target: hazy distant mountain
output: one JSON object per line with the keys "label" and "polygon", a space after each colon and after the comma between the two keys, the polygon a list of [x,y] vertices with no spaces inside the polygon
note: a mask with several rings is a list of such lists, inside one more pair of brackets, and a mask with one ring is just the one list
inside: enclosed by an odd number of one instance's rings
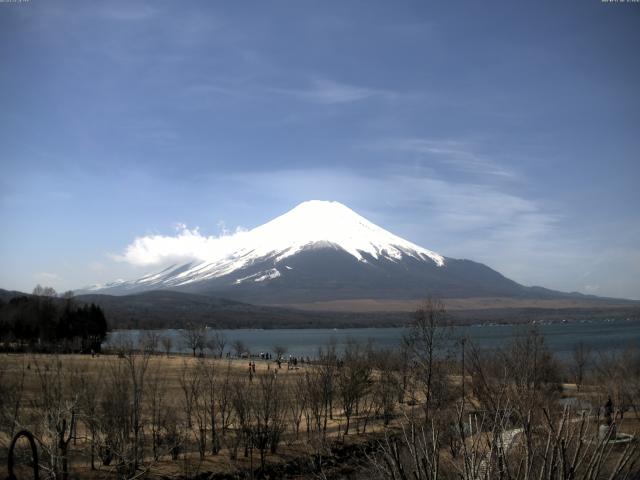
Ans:
{"label": "hazy distant mountain", "polygon": [[471,261],[448,258],[403,239],[379,227],[338,202],[308,201],[277,218],[252,230],[235,234],[232,246],[211,253],[209,260],[176,265],[135,280],[92,286],[77,293],[103,293],[113,295],[123,295],[151,290],[168,289],[199,294],[213,295],[257,304],[283,304],[366,298],[379,299],[416,299],[430,295],[445,298],[489,297],[534,298],[573,298],[581,294],[568,294],[537,287],[522,286],[483,264]]}

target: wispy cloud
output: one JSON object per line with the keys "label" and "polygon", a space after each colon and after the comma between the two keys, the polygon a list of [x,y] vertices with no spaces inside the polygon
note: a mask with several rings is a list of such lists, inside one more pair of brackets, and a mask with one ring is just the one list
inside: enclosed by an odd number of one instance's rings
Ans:
{"label": "wispy cloud", "polygon": [[285,87],[273,84],[273,82],[244,76],[236,79],[222,78],[208,82],[191,85],[185,88],[185,94],[190,97],[201,98],[206,98],[217,95],[249,98],[256,99],[267,99],[274,96],[286,97],[290,99],[317,105],[335,105],[352,103],[376,98],[381,99],[392,99],[398,96],[395,92],[358,85],[337,82],[326,78],[314,78],[299,85]]}
{"label": "wispy cloud", "polygon": [[[310,80],[302,80],[291,86],[282,86],[279,82],[253,76],[242,75],[234,78],[223,76],[185,86],[180,94],[184,102],[179,107],[188,110],[203,110],[214,108],[222,98],[232,101],[261,102],[271,103],[276,102],[302,103],[311,106],[338,106],[383,99],[392,100],[401,96],[392,91],[357,85],[342,83],[327,79],[314,78]],[[301,115],[299,111],[296,116]]]}
{"label": "wispy cloud", "polygon": [[158,10],[150,6],[132,2],[120,3],[113,2],[103,3],[99,9],[93,10],[95,16],[103,19],[128,22],[132,22],[150,19],[158,13]]}
{"label": "wispy cloud", "polygon": [[50,272],[38,272],[33,275],[33,276],[36,281],[41,282],[56,282],[60,280],[61,280],[61,276],[56,273]]}
{"label": "wispy cloud", "polygon": [[148,145],[153,145],[165,148],[175,147],[179,144],[180,136],[179,130],[169,122],[163,119],[148,118],[144,119],[132,119],[123,121],[120,128],[125,131],[139,142],[143,142]]}
{"label": "wispy cloud", "polygon": [[446,164],[460,171],[468,173],[490,175],[507,179],[513,179],[518,176],[512,171],[500,165],[485,155],[478,153],[477,148],[470,142],[458,140],[442,139],[408,138],[389,138],[366,143],[364,147],[371,150],[390,151],[417,155],[426,162],[436,162]]}
{"label": "wispy cloud", "polygon": [[328,105],[355,102],[376,97],[379,98],[391,98],[395,96],[395,93],[391,91],[337,82],[329,79],[313,78],[308,86],[300,88],[269,88],[270,91],[309,102]]}
{"label": "wispy cloud", "polygon": [[[554,214],[549,213],[536,201],[504,190],[498,185],[455,181],[440,178],[425,170],[401,166],[395,166],[382,171],[368,172],[356,172],[350,169],[319,169],[286,170],[250,173],[233,177],[234,181],[251,190],[270,184],[270,192],[285,198],[308,199],[329,197],[354,205],[365,205],[371,213],[395,210],[408,212],[411,218],[419,218],[415,224],[428,224],[452,232],[462,232],[483,229],[489,229],[513,235],[520,231],[522,236],[547,233],[558,219]],[[415,215],[422,211],[425,215]]]}
{"label": "wispy cloud", "polygon": [[95,272],[101,272],[105,270],[105,266],[104,263],[97,261],[91,261],[87,266],[90,271]]}
{"label": "wispy cloud", "polygon": [[191,110],[199,110],[212,108],[212,102],[221,97],[233,98],[235,100],[252,98],[256,99],[265,93],[259,91],[256,86],[244,79],[226,79],[216,79],[206,82],[201,82],[186,86],[180,93],[184,100],[182,107]]}

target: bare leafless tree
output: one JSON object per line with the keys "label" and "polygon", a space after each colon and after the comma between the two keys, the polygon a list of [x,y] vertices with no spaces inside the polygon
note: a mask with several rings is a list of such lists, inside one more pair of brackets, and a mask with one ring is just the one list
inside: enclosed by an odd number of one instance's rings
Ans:
{"label": "bare leafless tree", "polygon": [[180,335],[182,339],[184,347],[192,351],[194,358],[196,355],[196,351],[202,351],[205,347],[206,329],[201,325],[190,323],[186,325],[184,329],[180,330]]}
{"label": "bare leafless tree", "polygon": [[163,451],[169,450],[173,445],[168,442],[167,433],[172,411],[174,407],[168,403],[168,399],[166,395],[167,382],[166,377],[160,368],[157,367],[150,370],[147,395],[145,396],[146,410],[151,436],[152,450],[152,454],[155,461],[158,461]]}
{"label": "bare leafless tree", "polygon": [[622,351],[599,352],[598,356],[594,363],[594,378],[598,386],[593,393],[600,399],[596,402],[600,405],[604,403],[602,400],[608,398],[612,400],[615,410],[616,415],[623,417],[626,410],[635,404],[634,399],[634,391],[639,380],[634,380],[635,374],[638,375],[638,364],[640,360],[637,356],[637,349],[629,348]]}
{"label": "bare leafless tree", "polygon": [[287,351],[287,347],[286,347],[282,345],[275,345],[271,348],[274,354],[276,359],[280,359],[283,358]]}
{"label": "bare leafless tree", "polygon": [[254,395],[251,396],[253,402],[250,431],[252,445],[259,450],[261,470],[265,469],[265,456],[268,450],[272,453],[276,453],[284,427],[285,402],[282,394],[283,390],[279,384],[277,375],[269,374],[263,374],[258,376],[257,386],[254,390]]}
{"label": "bare leafless tree", "polygon": [[204,384],[204,402],[208,411],[210,422],[211,439],[210,443],[211,447],[211,452],[213,455],[217,454],[220,448],[220,442],[218,430],[218,398],[221,388],[221,383],[215,362],[204,362],[202,366],[203,370]]}
{"label": "bare leafless tree", "polygon": [[130,352],[124,359],[127,367],[131,382],[132,408],[133,451],[133,470],[137,472],[142,454],[140,447],[141,441],[140,437],[143,424],[143,413],[142,409],[146,386],[146,375],[149,362],[149,356],[151,352],[146,351],[140,352]]}
{"label": "bare leafless tree", "polygon": [[307,443],[317,472],[321,471],[323,457],[328,449],[327,432],[327,427],[334,389],[336,365],[337,358],[331,353],[330,355],[320,354],[322,364],[315,365],[304,373],[304,384],[306,397],[305,406],[305,412],[307,431]]}
{"label": "bare leafless tree", "polygon": [[222,436],[225,436],[233,414],[232,403],[231,372],[231,361],[229,361],[223,371],[221,379],[216,380],[220,382],[216,397],[217,411],[220,417],[220,424]]}
{"label": "bare leafless tree", "polygon": [[232,342],[232,347],[237,357],[241,357],[242,356],[248,352],[248,348],[244,342],[241,340],[237,339]]}
{"label": "bare leafless tree", "polygon": [[[0,431],[8,433],[7,438],[12,438],[20,422],[20,417],[23,410],[23,405],[25,381],[25,377],[27,370],[27,360],[24,356],[15,370],[9,369],[9,365],[0,361]],[[0,436],[0,446],[4,441],[4,436]]]}
{"label": "bare leafless tree", "polygon": [[180,370],[178,379],[182,395],[182,406],[185,414],[186,426],[187,429],[191,429],[192,426],[194,403],[200,387],[199,382],[201,380],[196,370],[187,359],[184,359]]}
{"label": "bare leafless tree", "polygon": [[403,361],[402,356],[390,351],[382,351],[372,360],[378,373],[373,386],[373,397],[377,404],[376,411],[381,412],[383,420],[385,426],[389,424],[393,417],[397,406],[398,398],[402,389]]}
{"label": "bare leafless tree", "polygon": [[231,384],[232,395],[231,400],[233,406],[235,422],[234,435],[234,441],[231,448],[230,454],[232,459],[236,459],[239,446],[244,442],[244,457],[249,456],[253,448],[251,431],[253,412],[253,403],[251,397],[252,395],[250,382],[243,378],[236,378]]}
{"label": "bare leafless tree", "polygon": [[581,389],[587,370],[590,366],[591,358],[591,348],[582,341],[576,344],[572,351],[572,357],[571,372],[578,391]]}
{"label": "bare leafless tree", "polygon": [[305,378],[301,376],[298,376],[289,387],[288,400],[291,422],[293,425],[293,429],[295,433],[295,439],[298,440],[299,438],[300,425],[302,421],[303,416],[306,409],[307,395]]}
{"label": "bare leafless tree", "polygon": [[160,342],[160,334],[154,331],[148,331],[143,332],[140,337],[139,341],[140,345],[139,344],[140,349],[145,351],[151,355],[155,355],[158,349]]}
{"label": "bare leafless tree", "polygon": [[34,357],[33,359],[39,390],[38,394],[33,401],[33,406],[40,418],[38,434],[39,442],[46,454],[48,461],[43,467],[51,477],[65,480],[69,479],[69,445],[73,437],[78,409],[78,394],[69,388],[70,381],[64,370],[60,358],[56,357],[43,361]]}
{"label": "bare leafless tree", "polygon": [[102,395],[104,387],[104,372],[102,366],[95,366],[95,371],[91,372],[84,371],[79,376],[76,390],[79,395],[80,419],[84,425],[88,434],[90,465],[91,471],[96,469],[95,464],[96,450],[99,446],[98,439],[100,433],[99,412],[100,399]]}
{"label": "bare leafless tree", "polygon": [[371,375],[372,371],[371,365],[363,356],[358,345],[354,343],[348,343],[343,358],[337,370],[337,383],[341,406],[346,420],[344,435],[348,435],[352,416],[358,409],[359,403],[366,394],[372,383]]}
{"label": "bare leafless tree", "polygon": [[206,347],[214,356],[218,358],[222,358],[224,353],[225,348],[227,344],[227,339],[225,335],[222,331],[218,330],[214,330],[213,332],[209,331],[205,343]]}
{"label": "bare leafless tree", "polygon": [[51,287],[46,286],[44,287],[39,284],[33,289],[32,293],[34,296],[51,298],[55,298],[57,295],[57,293],[55,289]]}
{"label": "bare leafless tree", "polygon": [[132,404],[130,379],[124,362],[120,358],[109,361],[106,375],[109,388],[105,389],[99,401],[100,455],[103,466],[111,466],[115,461],[115,466],[120,478],[127,477],[131,470],[130,444],[132,419]]}
{"label": "bare leafless tree", "polygon": [[164,351],[167,357],[169,357],[173,347],[173,341],[172,337],[168,335],[165,335],[161,337],[160,341]]}
{"label": "bare leafless tree", "polygon": [[207,447],[208,429],[210,424],[211,404],[212,400],[209,395],[209,391],[207,383],[208,378],[208,374],[207,370],[209,366],[205,359],[200,358],[195,365],[191,365],[192,373],[191,378],[193,379],[191,386],[193,393],[193,415],[195,419],[194,430],[197,441],[198,453],[202,461],[206,455]]}
{"label": "bare leafless tree", "polygon": [[146,422],[143,408],[145,401],[148,381],[147,377],[150,355],[150,351],[129,349],[121,352],[119,356],[109,362],[107,372],[109,387],[104,390],[100,403],[100,425],[103,442],[101,454],[104,465],[111,465],[114,459],[116,472],[119,478],[130,479],[148,471],[153,463],[145,460],[144,451],[143,433]]}
{"label": "bare leafless tree", "polygon": [[446,363],[443,358],[447,352],[447,348],[451,340],[451,333],[450,326],[444,305],[439,299],[429,298],[421,303],[414,315],[414,320],[405,339],[405,343],[410,353],[410,357],[415,366],[413,373],[421,387],[425,420],[429,420],[432,408],[442,405],[448,398],[448,384],[444,367]]}
{"label": "bare leafless tree", "polygon": [[459,478],[463,480],[487,480],[497,478],[523,480],[543,478],[553,480],[592,480],[597,478],[624,479],[637,478],[640,459],[640,445],[632,440],[617,448],[612,441],[612,428],[602,437],[593,416],[585,414],[579,415],[567,408],[553,415],[540,406],[542,422],[536,427],[531,438],[527,438],[522,428],[513,425],[508,391],[504,390],[494,412],[487,411],[465,417],[464,410],[458,410],[458,429],[460,452],[456,457],[445,453],[440,431],[433,422],[427,423],[406,417],[400,422],[399,429],[387,430],[377,454],[370,457],[381,478],[390,479],[434,480],[438,478]]}

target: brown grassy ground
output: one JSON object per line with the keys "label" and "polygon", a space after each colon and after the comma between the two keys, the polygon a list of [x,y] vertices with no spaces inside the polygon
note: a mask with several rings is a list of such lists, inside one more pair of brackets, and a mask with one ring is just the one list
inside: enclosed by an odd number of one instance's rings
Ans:
{"label": "brown grassy ground", "polygon": [[[33,422],[33,404],[40,391],[39,369],[53,368],[53,362],[60,361],[66,374],[79,373],[108,382],[109,370],[114,362],[121,361],[116,355],[104,355],[93,357],[85,355],[66,355],[60,356],[46,355],[0,354],[6,378],[17,378],[24,372],[24,391],[22,399],[22,416],[25,428],[34,429],[29,423]],[[200,459],[195,446],[195,431],[190,434],[190,453],[185,453],[175,462],[167,453],[152,465],[152,471],[158,474],[169,476],[192,474],[205,471],[220,473],[228,473],[259,466],[259,457],[257,451],[245,458],[241,447],[237,459],[231,460],[229,449],[223,445],[231,443],[231,433],[227,433],[227,439],[222,439],[223,449],[216,455],[207,454],[204,460]],[[163,394],[184,422],[183,393],[179,380],[184,367],[195,367],[199,359],[184,355],[158,355],[150,356],[147,374],[147,381],[161,380],[163,384]],[[96,458],[97,471],[91,472],[87,455],[87,448],[82,439],[87,438],[88,433],[83,423],[79,421],[76,436],[80,439],[71,446],[72,478],[102,478],[113,476],[113,467],[103,467]],[[280,464],[304,457],[308,457],[311,451],[306,432],[306,426],[303,419],[298,439],[294,436],[293,427],[286,432],[276,454],[267,456],[270,464]],[[256,375],[271,374],[277,369],[278,383],[285,389],[313,366],[299,363],[297,367],[289,369],[285,362],[279,370],[275,361],[251,359],[257,365],[253,381],[257,382]],[[345,420],[336,405],[333,411],[333,419],[328,421],[327,435],[331,442],[338,439],[342,442],[355,443],[366,441],[367,436],[357,435],[361,422],[357,419],[352,419],[350,434],[346,439],[343,435]],[[221,376],[229,367],[231,379],[249,379],[249,359],[207,359]],[[10,440],[6,432],[0,432],[1,465],[6,464],[6,448]],[[381,421],[369,421],[366,428],[368,434],[381,430]],[[152,462],[148,455],[147,461]]]}
{"label": "brown grassy ground", "polygon": [[[94,358],[84,355],[68,355],[56,357],[49,355],[29,355],[1,354],[0,359],[6,378],[17,378],[24,372],[24,388],[22,417],[26,428],[33,429],[33,404],[39,394],[40,389],[38,371],[52,366],[52,362],[60,361],[66,373],[80,372],[100,380],[108,387],[108,371],[114,363],[122,360],[115,356],[102,355]],[[245,458],[241,447],[237,459],[232,460],[228,446],[231,442],[230,436],[222,440],[223,447],[218,455],[207,454],[203,461],[199,458],[194,446],[195,432],[191,432],[189,453],[181,455],[177,461],[172,460],[168,454],[162,455],[158,462],[152,462],[148,454],[147,461],[151,464],[154,474],[170,477],[184,475],[192,475],[197,472],[231,473],[259,466],[258,452]],[[161,379],[163,383],[163,392],[166,400],[184,421],[183,394],[179,379],[185,366],[194,367],[199,360],[189,356],[175,355],[169,356],[155,355],[150,358],[147,376],[147,380]],[[350,444],[364,443],[373,439],[384,429],[381,419],[368,421],[366,435],[357,434],[363,422],[352,419],[351,434],[347,437],[343,437],[345,419],[335,401],[333,417],[328,424],[328,441]],[[71,447],[72,478],[109,478],[114,476],[113,467],[100,466],[100,460],[96,461],[97,471],[90,471],[85,440],[87,432],[81,421],[76,433],[78,438]],[[297,439],[291,428],[285,433],[277,454],[267,456],[269,464],[282,464],[303,458],[309,458],[313,451],[313,445],[306,433],[304,419]],[[232,379],[248,379],[249,359],[209,360],[220,375],[229,367]],[[297,378],[316,367],[300,363],[296,369],[288,369],[284,363],[277,374],[283,389],[293,384]],[[640,420],[629,412],[619,427],[619,431],[631,433],[640,431]],[[271,374],[277,367],[273,361],[250,359],[256,363],[256,375]],[[6,464],[6,449],[9,439],[5,432],[0,432],[1,463]],[[567,384],[562,387],[566,396],[576,395],[575,385]],[[451,385],[456,389],[460,384],[462,376],[450,376]],[[592,387],[583,387],[581,396],[587,396]],[[399,406],[398,413],[410,408],[406,405]],[[149,445],[148,430],[145,434]],[[470,384],[471,379],[467,377],[465,381]],[[4,474],[0,468],[0,478]]]}

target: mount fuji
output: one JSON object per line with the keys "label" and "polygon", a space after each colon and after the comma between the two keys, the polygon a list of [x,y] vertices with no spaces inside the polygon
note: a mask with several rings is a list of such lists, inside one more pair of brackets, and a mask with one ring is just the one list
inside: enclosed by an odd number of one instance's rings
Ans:
{"label": "mount fuji", "polygon": [[443,298],[502,297],[525,299],[547,299],[570,298],[579,294],[568,294],[537,287],[524,287],[485,265],[473,261],[448,258],[399,237],[367,220],[341,203],[314,200],[301,203],[290,211],[261,226],[212,242],[211,249],[200,260],[174,265],[138,279],[88,287],[77,293],[94,293],[114,295],[125,295],[152,290],[168,290],[222,297],[244,302],[267,305],[297,305],[321,302],[365,299],[386,300],[401,300],[418,299],[430,295]]}

